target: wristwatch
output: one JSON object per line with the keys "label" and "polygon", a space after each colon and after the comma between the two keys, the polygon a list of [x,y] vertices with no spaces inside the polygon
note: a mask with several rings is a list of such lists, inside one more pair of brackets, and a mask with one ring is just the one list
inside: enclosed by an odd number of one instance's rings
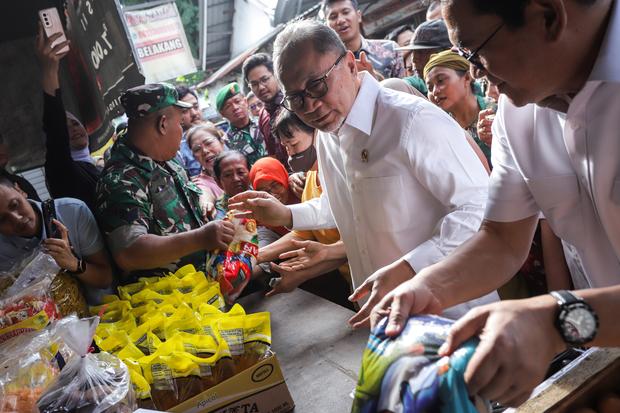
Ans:
{"label": "wristwatch", "polygon": [[71,271],[67,270],[67,273],[72,275],[76,275],[83,274],[86,270],[86,265],[85,261],[79,258],[78,259],[78,263],[77,268],[75,271]]}
{"label": "wristwatch", "polygon": [[565,290],[551,292],[550,294],[557,300],[559,307],[556,318],[555,325],[566,343],[572,346],[581,346],[593,340],[597,333],[599,325],[598,316],[589,304],[575,294]]}

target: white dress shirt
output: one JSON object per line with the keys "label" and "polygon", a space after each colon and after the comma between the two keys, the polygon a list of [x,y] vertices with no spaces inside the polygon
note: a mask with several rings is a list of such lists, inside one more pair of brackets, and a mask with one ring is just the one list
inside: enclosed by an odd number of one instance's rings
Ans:
{"label": "white dress shirt", "polygon": [[492,160],[494,167],[492,175],[486,217],[495,221],[517,221],[542,211],[556,235],[577,249],[586,278],[573,277],[577,288],[609,286],[620,283],[620,6],[614,1],[611,19],[595,66],[582,90],[573,99],[566,114],[533,105],[517,108],[504,98],[500,100],[498,113],[493,126]]}
{"label": "white dress shirt", "polygon": [[[460,126],[445,112],[423,99],[384,88],[370,75],[361,73],[361,87],[349,115],[337,134],[318,132],[316,144],[323,195],[319,198],[291,207],[294,229],[322,229],[337,226],[345,245],[354,287],[358,287],[369,275],[403,257],[416,272],[439,261],[476,232],[480,226],[487,196],[488,177],[481,163],[468,143]],[[446,314],[456,318],[472,306],[497,300],[497,293],[463,305]]]}

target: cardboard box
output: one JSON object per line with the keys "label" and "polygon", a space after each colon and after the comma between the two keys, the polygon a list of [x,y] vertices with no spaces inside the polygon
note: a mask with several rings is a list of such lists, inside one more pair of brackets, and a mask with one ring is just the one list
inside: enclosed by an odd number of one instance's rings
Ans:
{"label": "cardboard box", "polygon": [[252,367],[211,388],[171,409],[170,412],[177,413],[283,413],[293,411],[294,403],[287,387],[277,358],[273,355]]}
{"label": "cardboard box", "polygon": [[504,413],[560,413],[569,412],[581,407],[594,407],[599,399],[609,392],[620,394],[620,349],[606,349],[592,348],[537,387],[529,400],[517,409],[509,409]]}

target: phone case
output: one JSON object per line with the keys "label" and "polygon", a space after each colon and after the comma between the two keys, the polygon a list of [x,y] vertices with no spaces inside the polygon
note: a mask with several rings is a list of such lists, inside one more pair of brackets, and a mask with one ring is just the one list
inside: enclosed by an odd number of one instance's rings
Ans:
{"label": "phone case", "polygon": [[54,201],[50,199],[43,202],[42,205],[42,213],[47,236],[49,238],[61,238],[60,232],[56,226],[52,222],[52,220],[57,218]]}
{"label": "phone case", "polygon": [[[58,12],[56,7],[39,10],[39,17],[42,24],[47,37],[51,37],[54,33],[62,33],[62,35],[52,43],[52,47],[67,40],[66,38]],[[66,46],[60,50],[56,53],[59,54],[64,53],[68,51],[70,47]]]}

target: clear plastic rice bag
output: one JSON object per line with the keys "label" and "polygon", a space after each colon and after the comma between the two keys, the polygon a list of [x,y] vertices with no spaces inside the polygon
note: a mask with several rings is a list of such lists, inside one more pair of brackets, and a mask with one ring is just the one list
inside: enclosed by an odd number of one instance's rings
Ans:
{"label": "clear plastic rice bag", "polygon": [[480,413],[490,411],[489,404],[478,398],[470,398],[463,377],[466,367],[478,344],[478,338],[468,340],[450,356],[442,357],[438,355],[439,348],[446,340],[453,321],[437,316],[413,316],[408,321],[401,334],[395,338],[386,336],[385,331],[387,318],[383,319],[371,333],[362,360],[362,365],[353,403],[352,413],[418,413],[427,412],[450,413]]}
{"label": "clear plastic rice bag", "polygon": [[36,403],[42,393],[52,382],[64,365],[64,360],[71,356],[72,352],[64,344],[58,335],[56,327],[63,324],[74,323],[79,319],[75,317],[68,317],[49,326],[43,330],[28,332],[0,346],[0,413],[39,413]]}
{"label": "clear plastic rice bag", "polygon": [[76,354],[70,359],[51,385],[47,388],[38,401],[37,405],[41,413],[113,413],[131,412],[136,409],[135,399],[127,367],[115,356],[105,352],[95,354],[89,352],[94,334],[99,321],[98,316],[80,320],[73,325],[69,325],[59,329],[59,334],[63,340]]}

